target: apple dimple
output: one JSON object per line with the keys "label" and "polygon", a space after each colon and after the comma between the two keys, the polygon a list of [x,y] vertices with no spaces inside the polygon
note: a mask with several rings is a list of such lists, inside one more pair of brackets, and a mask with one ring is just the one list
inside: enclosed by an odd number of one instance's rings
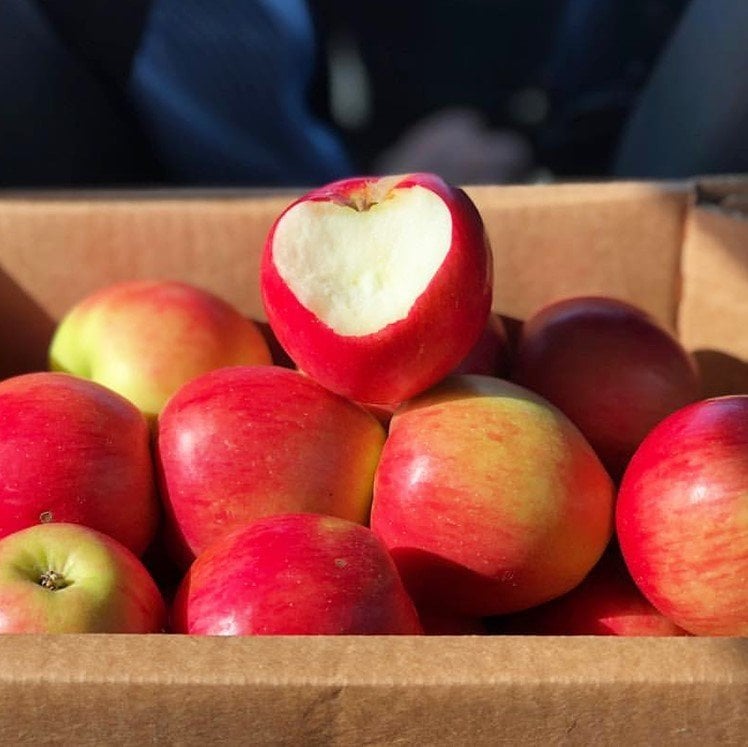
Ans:
{"label": "apple dimple", "polygon": [[452,240],[452,218],[449,208],[436,193],[419,186],[391,190],[382,201],[372,204],[365,210],[357,210],[354,206],[326,201],[303,201],[290,208],[277,225],[273,245],[273,257],[278,273],[302,305],[338,334],[345,336],[362,336],[371,334],[406,317],[419,296],[424,292],[447,256]]}

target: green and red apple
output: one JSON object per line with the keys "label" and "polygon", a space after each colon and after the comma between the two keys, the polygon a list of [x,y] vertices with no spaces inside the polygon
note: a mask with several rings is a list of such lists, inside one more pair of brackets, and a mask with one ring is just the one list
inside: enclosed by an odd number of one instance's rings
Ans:
{"label": "green and red apple", "polygon": [[182,384],[198,375],[223,366],[271,363],[271,354],[266,340],[257,324],[219,297],[193,285],[179,282],[142,280],[117,283],[101,289],[76,304],[61,321],[52,340],[49,353],[51,368],[93,380],[125,396],[151,418],[159,413],[166,401]]}
{"label": "green and red apple", "polygon": [[155,583],[140,560],[120,543],[106,535],[81,525],[61,523],[37,525],[0,538],[0,633],[157,633],[163,631],[166,621],[165,604]]}
{"label": "green and red apple", "polygon": [[463,375],[451,377],[407,403],[394,414],[376,474],[370,526],[391,552],[406,585],[418,608],[449,611],[468,617],[489,616],[528,608],[563,594],[579,584],[601,556],[613,532],[613,484],[588,442],[566,416],[533,392],[494,377]]}

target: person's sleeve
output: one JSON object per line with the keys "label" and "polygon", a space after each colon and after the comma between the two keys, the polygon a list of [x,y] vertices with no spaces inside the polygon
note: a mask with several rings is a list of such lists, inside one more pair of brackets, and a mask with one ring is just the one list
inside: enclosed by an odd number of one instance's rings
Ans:
{"label": "person's sleeve", "polygon": [[638,178],[678,178],[706,174],[745,172],[748,168],[748,45],[748,3],[743,0],[692,0],[657,64],[635,107],[621,139],[614,170],[616,176]]}
{"label": "person's sleeve", "polygon": [[130,124],[116,92],[95,75],[60,36],[39,5],[31,0],[0,0],[0,164],[0,187],[45,187],[96,186],[145,181],[149,174],[148,155]]}
{"label": "person's sleeve", "polygon": [[349,175],[350,165],[342,146],[329,128],[313,117],[306,97],[314,60],[314,34],[306,4],[299,0],[155,0],[132,65],[127,93],[141,125],[171,180],[191,183],[278,185],[312,185]]}

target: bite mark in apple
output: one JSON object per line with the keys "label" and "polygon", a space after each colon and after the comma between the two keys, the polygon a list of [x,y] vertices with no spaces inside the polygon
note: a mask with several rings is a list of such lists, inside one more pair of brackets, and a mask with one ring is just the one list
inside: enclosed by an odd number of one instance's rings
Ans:
{"label": "bite mark in apple", "polygon": [[449,252],[452,235],[451,213],[442,199],[429,190],[415,186],[407,189],[393,190],[393,199],[370,203],[364,210],[359,200],[348,203],[313,201],[299,202],[286,213],[275,232],[274,257],[280,275],[303,305],[339,334],[347,336],[367,335],[406,317],[416,300],[424,291]]}

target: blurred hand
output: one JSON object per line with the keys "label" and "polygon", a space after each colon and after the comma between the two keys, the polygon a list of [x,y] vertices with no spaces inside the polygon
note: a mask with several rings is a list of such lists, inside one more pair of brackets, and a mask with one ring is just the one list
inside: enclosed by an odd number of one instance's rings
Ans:
{"label": "blurred hand", "polygon": [[439,111],[421,120],[403,134],[392,146],[381,153],[374,163],[374,170],[380,174],[422,171],[437,173],[450,183],[458,184],[503,183],[524,181],[533,167],[532,150],[528,140],[514,131],[489,129],[480,113],[472,109],[452,108]]}

